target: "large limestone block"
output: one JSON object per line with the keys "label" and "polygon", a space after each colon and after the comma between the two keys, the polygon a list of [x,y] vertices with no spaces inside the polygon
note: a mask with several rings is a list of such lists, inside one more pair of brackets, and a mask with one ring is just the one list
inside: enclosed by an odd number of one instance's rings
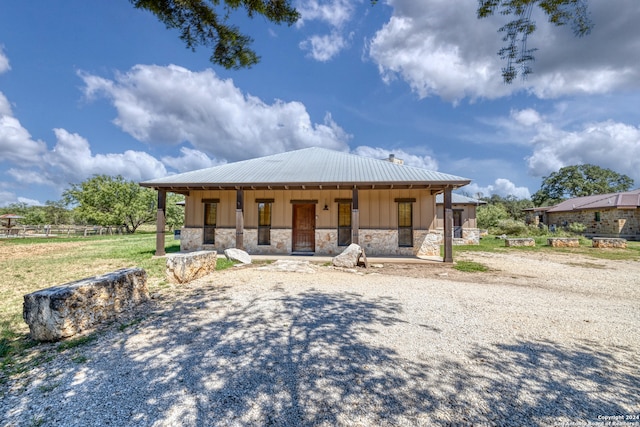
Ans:
{"label": "large limestone block", "polygon": [[505,241],[505,246],[508,247],[531,247],[535,246],[535,240],[532,238],[507,238]]}
{"label": "large limestone block", "polygon": [[113,320],[120,313],[124,312],[149,299],[146,271],[140,268],[127,268],[103,275],[87,278],[73,282],[40,290],[24,296],[23,315],[25,322],[29,325],[31,337],[36,340],[43,341],[54,341],[72,336],[84,330],[89,329],[102,322]]}
{"label": "large limestone block", "polygon": [[546,243],[550,246],[555,247],[578,247],[580,246],[579,239],[577,238],[548,238]]}
{"label": "large limestone block", "polygon": [[357,266],[360,259],[360,257],[364,255],[364,250],[358,245],[352,242],[343,252],[332,259],[333,266],[340,267],[349,268],[353,268]]}
{"label": "large limestone block", "polygon": [[604,238],[594,237],[592,241],[592,247],[597,248],[620,248],[624,249],[627,248],[627,243],[626,239],[620,238]]}
{"label": "large limestone block", "polygon": [[169,281],[175,283],[186,283],[214,272],[216,268],[217,256],[217,251],[195,251],[197,252],[182,253],[167,255],[166,262],[166,276]]}
{"label": "large limestone block", "polygon": [[228,260],[235,261],[239,262],[243,264],[251,264],[252,262],[251,256],[246,252],[240,249],[234,248],[231,248],[223,250],[225,255]]}

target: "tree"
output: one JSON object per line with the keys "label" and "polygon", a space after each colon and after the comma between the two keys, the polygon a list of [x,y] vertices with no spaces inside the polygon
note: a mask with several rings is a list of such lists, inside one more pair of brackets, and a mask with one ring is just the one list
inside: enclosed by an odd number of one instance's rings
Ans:
{"label": "tree", "polygon": [[532,208],[534,203],[529,199],[518,199],[513,195],[509,195],[505,197],[495,194],[490,197],[485,197],[480,199],[488,203],[488,204],[501,206],[511,219],[521,221],[525,219],[525,213],[523,210],[528,208]]}
{"label": "tree", "polygon": [[535,60],[533,53],[538,49],[531,49],[527,47],[528,36],[536,30],[536,23],[530,18],[534,6],[540,7],[548,17],[549,22],[557,26],[571,24],[575,35],[581,37],[589,34],[593,25],[589,18],[587,0],[479,0],[479,6],[477,12],[478,19],[494,15],[497,10],[503,15],[511,15],[515,18],[503,26],[498,31],[504,33],[503,40],[507,45],[498,51],[498,55],[507,62],[507,66],[502,69],[502,76],[505,83],[511,83],[519,74],[524,77],[533,72],[529,64]]}
{"label": "tree", "polygon": [[171,230],[181,227],[184,223],[184,206],[177,203],[183,203],[185,200],[184,196],[182,195],[172,193],[168,193],[167,196],[166,210],[165,214],[166,226]]}
{"label": "tree", "polygon": [[629,176],[617,173],[609,169],[605,169],[595,165],[587,164],[568,166],[543,178],[541,188],[532,197],[533,202],[537,206],[556,204],[565,199],[569,198],[616,192],[627,191],[633,187],[634,181]]}
{"label": "tree", "polygon": [[506,209],[500,204],[487,204],[487,205],[478,206],[476,215],[477,219],[478,227],[483,229],[487,229],[498,226],[499,222],[502,220],[508,219],[510,216]]}
{"label": "tree", "polygon": [[240,8],[244,8],[248,17],[252,18],[257,15],[262,15],[270,21],[279,24],[284,23],[291,25],[299,19],[299,13],[291,5],[289,0],[223,0],[223,6],[219,0],[130,0],[134,7],[150,11],[169,28],[180,30],[180,39],[184,41],[187,47],[193,50],[200,45],[211,48],[212,52],[209,60],[228,69],[235,69],[252,66],[259,62],[259,56],[249,47],[253,40],[240,32],[239,28],[229,23],[230,16]]}
{"label": "tree", "polygon": [[81,219],[89,223],[103,226],[116,225],[124,225],[128,233],[134,233],[139,226],[145,223],[152,222],[155,218],[155,194],[153,190],[141,187],[133,181],[127,181],[121,176],[113,177],[105,175],[95,175],[79,184],[72,184],[71,188],[62,193],[67,205],[77,205],[75,210]]}

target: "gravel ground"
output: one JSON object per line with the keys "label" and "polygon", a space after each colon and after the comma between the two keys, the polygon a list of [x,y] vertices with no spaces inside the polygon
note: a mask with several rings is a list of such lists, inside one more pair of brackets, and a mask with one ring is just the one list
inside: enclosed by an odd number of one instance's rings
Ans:
{"label": "gravel ground", "polygon": [[51,359],[1,386],[1,426],[380,426],[549,426],[640,425],[640,262],[594,260],[573,255],[528,253],[466,253],[463,258],[483,263],[492,269],[484,273],[463,273],[439,264],[419,265],[391,264],[357,272],[314,266],[307,273],[274,271],[254,266],[222,271],[189,284],[162,291],[130,318],[101,330],[92,342],[59,352],[51,350]]}

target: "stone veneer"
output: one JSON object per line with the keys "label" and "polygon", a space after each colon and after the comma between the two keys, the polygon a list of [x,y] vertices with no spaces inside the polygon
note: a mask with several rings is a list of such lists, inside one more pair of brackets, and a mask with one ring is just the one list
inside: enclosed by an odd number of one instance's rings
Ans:
{"label": "stone veneer", "polygon": [[[398,235],[397,230],[359,229],[359,244],[369,256],[440,256],[440,247],[444,242],[442,229],[434,230],[414,230],[413,239],[413,247],[398,247]],[[243,236],[244,250],[251,254],[287,254],[291,252],[292,229],[271,229],[270,245],[257,245],[257,229],[245,229]],[[235,229],[216,229],[216,245],[202,245],[203,232],[201,228],[183,228],[181,232],[181,251],[191,251],[207,249],[221,251],[235,246]],[[347,246],[337,246],[337,230],[329,229],[317,229],[315,233],[315,254],[333,256],[341,253]],[[463,238],[453,238],[453,245],[479,244],[479,229],[463,229]]]}
{"label": "stone veneer", "polygon": [[[559,227],[573,223],[579,223],[583,224],[587,227],[584,233],[587,236],[618,237],[625,236],[628,238],[640,239],[640,209],[598,209],[594,210],[586,210],[570,212],[566,212],[548,213],[548,222]],[[596,211],[600,213],[600,221],[595,220]]]}

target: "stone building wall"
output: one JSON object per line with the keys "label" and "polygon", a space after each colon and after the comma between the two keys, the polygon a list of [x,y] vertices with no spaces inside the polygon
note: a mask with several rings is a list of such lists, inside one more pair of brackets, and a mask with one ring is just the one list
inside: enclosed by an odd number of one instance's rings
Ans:
{"label": "stone building wall", "polygon": [[[584,234],[587,236],[620,237],[640,239],[640,209],[613,209],[590,210],[586,210],[571,212],[566,212],[548,213],[548,217],[549,225],[554,225],[559,228],[572,223],[582,223],[587,227]],[[596,212],[599,212],[600,221],[596,221]]]}

